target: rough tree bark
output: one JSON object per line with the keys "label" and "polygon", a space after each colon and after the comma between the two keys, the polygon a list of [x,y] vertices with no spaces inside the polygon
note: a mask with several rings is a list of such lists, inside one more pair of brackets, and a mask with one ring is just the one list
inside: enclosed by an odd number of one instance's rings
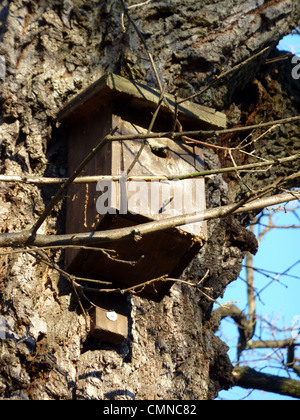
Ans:
{"label": "rough tree bark", "polygon": [[[232,386],[234,382],[226,345],[214,335],[219,321],[211,315],[212,303],[196,290],[180,284],[175,285],[161,303],[150,302],[136,297],[128,298],[131,314],[130,336],[119,350],[89,339],[86,322],[69,285],[56,271],[46,267],[27,254],[0,255],[1,315],[5,317],[8,329],[6,339],[0,341],[0,398],[24,399],[214,399],[219,390]],[[155,86],[156,81],[141,41],[131,26],[122,31],[120,0],[2,0],[0,7],[0,54],[6,61],[6,75],[0,82],[1,104],[0,116],[1,174],[20,175],[24,173],[59,177],[66,176],[66,153],[61,134],[56,125],[56,116],[64,103],[108,70],[136,80],[142,80]],[[291,0],[232,0],[210,1],[155,0],[130,12],[145,39],[168,91],[185,97],[196,92],[218,74],[270,45],[270,50],[196,99],[200,103],[214,107],[227,113],[230,125],[250,124],[299,114],[299,98],[285,64],[265,65],[267,55],[276,55],[274,48],[281,37],[295,27],[300,16],[300,4]],[[237,278],[249,239],[242,224],[247,225],[247,217],[209,222],[209,240],[185,273],[185,279],[200,279],[209,268],[209,274],[204,285],[214,299],[223,294],[227,285]],[[1,183],[0,208],[1,233],[30,229],[57,188],[13,183]],[[255,147],[259,154],[269,159],[288,156],[299,149],[299,128],[295,123],[276,129]],[[233,202],[246,191],[235,175],[218,175],[206,181],[207,207],[215,207]],[[300,168],[297,162],[266,172],[246,174],[243,179],[249,186],[262,186]],[[58,205],[42,228],[43,233],[64,233],[64,207]],[[227,165],[228,156],[208,148],[205,152],[205,167],[212,169]],[[236,135],[219,138],[219,144],[235,144],[243,138]],[[63,253],[53,255],[55,261],[63,267]]]}

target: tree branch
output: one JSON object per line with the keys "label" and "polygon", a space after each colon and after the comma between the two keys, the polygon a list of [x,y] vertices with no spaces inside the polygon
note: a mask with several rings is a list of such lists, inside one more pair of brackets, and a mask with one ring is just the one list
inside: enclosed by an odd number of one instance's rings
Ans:
{"label": "tree branch", "polygon": [[199,130],[176,132],[157,132],[141,134],[123,135],[114,136],[112,135],[107,136],[109,141],[136,140],[140,139],[159,138],[166,138],[179,139],[183,137],[207,136],[217,137],[224,134],[243,132],[268,127],[279,124],[286,124],[296,122],[300,120],[300,115],[292,117],[267,122],[253,125],[217,130]]}
{"label": "tree branch", "polygon": [[227,305],[226,304],[214,311],[214,313],[220,316],[221,320],[227,317],[231,317],[235,322],[238,328],[239,334],[239,338],[237,348],[237,360],[239,360],[241,354],[246,348],[249,337],[251,338],[253,334],[253,327],[247,318],[247,317],[243,311],[235,305],[231,304]]}
{"label": "tree branch", "polygon": [[[165,83],[162,88],[162,89],[158,104],[154,113],[148,129],[147,132],[148,133],[152,132],[153,126],[157,117],[162,104],[164,100],[165,91],[166,87]],[[140,157],[146,145],[146,141],[144,141],[141,145],[134,159],[126,171],[127,177],[129,174],[132,170]]]}
{"label": "tree branch", "polygon": [[[182,174],[172,175],[155,175],[127,176],[126,181],[140,181],[142,180],[147,181],[172,180],[177,179],[181,180],[185,179],[207,177],[214,175],[239,171],[244,172],[257,169],[258,170],[270,166],[291,162],[300,159],[300,153],[295,154],[287,157],[274,160],[266,160],[259,162],[231,167],[227,167],[197,172],[181,175]],[[32,184],[61,184],[66,182],[69,178],[58,178],[40,177],[32,175],[27,176],[27,175],[20,176],[14,175],[0,175],[0,182],[18,182]],[[108,181],[119,182],[123,175],[92,175],[88,176],[78,177],[73,180],[73,183],[96,183],[100,181]],[[293,178],[300,177],[300,172],[293,174]]]}
{"label": "tree branch", "polygon": [[[249,195],[238,203],[228,205],[199,212],[194,214],[177,216],[125,228],[91,232],[56,235],[49,235],[37,234],[30,245],[38,247],[51,246],[80,245],[107,243],[118,240],[136,237],[155,232],[173,228],[181,225],[199,222],[200,221],[223,218],[230,214],[237,214],[259,210],[266,207],[300,199],[300,191],[295,191],[253,200],[251,203],[244,204],[249,199]],[[26,245],[32,234],[31,229],[19,232],[0,234],[0,247],[16,247]]]}
{"label": "tree branch", "polygon": [[286,339],[284,340],[256,340],[254,341],[250,340],[247,344],[245,350],[259,349],[272,348],[286,348],[292,345],[294,340],[290,339]]}
{"label": "tree branch", "polygon": [[[160,92],[162,92],[162,84],[159,76],[157,70],[155,63],[145,40],[141,32],[132,18],[129,12],[129,9],[126,4],[124,0],[120,0],[121,3],[123,7],[125,13],[129,21],[133,27],[140,39],[145,49],[151,64],[153,71],[155,75],[156,81],[159,88]],[[135,5],[138,6],[140,5]]]}
{"label": "tree branch", "polygon": [[267,47],[260,51],[256,54],[252,56],[228,70],[215,77],[213,81],[207,86],[200,91],[195,94],[192,95],[185,99],[183,99],[178,103],[180,104],[186,101],[196,98],[196,97],[201,95],[216,84],[219,81],[231,73],[238,70],[242,67],[249,63],[251,61],[264,53],[270,49],[270,47]]}
{"label": "tree branch", "polygon": [[247,367],[235,367],[233,371],[234,381],[235,379],[235,385],[248,389],[256,389],[288,396],[295,398],[300,399],[300,381],[264,373],[259,372],[251,368]]}

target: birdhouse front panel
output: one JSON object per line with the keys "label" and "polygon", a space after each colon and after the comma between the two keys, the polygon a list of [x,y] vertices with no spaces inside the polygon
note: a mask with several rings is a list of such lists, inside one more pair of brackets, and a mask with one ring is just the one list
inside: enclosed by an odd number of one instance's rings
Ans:
{"label": "birdhouse front panel", "polygon": [[[205,184],[203,178],[184,179],[180,180],[175,177],[203,171],[203,152],[201,147],[186,145],[179,141],[175,141],[168,138],[113,142],[111,147],[112,157],[112,173],[124,176],[120,181],[114,184],[111,199],[111,206],[122,212],[141,215],[154,220],[159,220],[168,217],[191,214],[205,210]],[[137,134],[143,134],[147,131],[141,127],[123,120],[119,117],[115,117],[113,125],[120,127],[115,135]],[[184,225],[179,228],[204,239],[206,232],[206,223],[202,222]],[[127,172],[143,144],[143,150],[129,174],[129,178],[127,181]],[[174,179],[155,179],[156,176],[174,177]],[[134,177],[148,177],[146,181]],[[103,203],[100,198],[99,203]]]}
{"label": "birdhouse front panel", "polygon": [[[205,209],[205,188],[203,178],[198,178],[185,180],[167,179],[203,170],[202,149],[166,138],[154,139],[138,140],[111,141],[102,148],[99,153],[87,166],[81,175],[119,175],[118,180],[101,180],[96,184],[73,184],[68,195],[66,229],[68,233],[89,232],[100,230],[119,229],[137,224],[183,214],[191,214]],[[166,275],[172,278],[178,278],[205,242],[206,226],[205,222],[199,222],[141,236],[137,234],[130,239],[122,240],[105,244],[105,250],[99,252],[92,249],[66,249],[66,264],[68,271],[81,277],[113,281],[114,287],[131,287]],[[151,88],[110,74],[101,79],[69,103],[61,113],[59,119],[67,129],[69,156],[67,161],[70,175],[90,151],[114,127],[119,127],[115,135],[145,133],[159,98],[160,94]],[[227,124],[224,115],[208,108],[193,106],[187,103],[178,114],[186,129],[220,128]],[[135,290],[142,296],[159,301],[169,289],[172,283],[161,280]],[[169,109],[162,108],[156,124],[159,129],[167,132],[173,124]],[[129,167],[137,159],[131,171],[127,174]],[[135,159],[143,143],[141,155]],[[159,180],[154,178],[160,176]]]}

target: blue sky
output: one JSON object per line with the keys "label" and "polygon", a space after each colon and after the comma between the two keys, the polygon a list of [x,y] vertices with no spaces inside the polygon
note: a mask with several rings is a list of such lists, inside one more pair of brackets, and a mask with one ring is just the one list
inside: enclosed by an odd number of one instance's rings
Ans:
{"label": "blue sky", "polygon": [[[300,317],[300,307],[299,303],[300,291],[300,263],[299,240],[300,229],[275,229],[268,232],[262,241],[257,254],[254,258],[254,267],[266,270],[264,275],[255,273],[255,286],[259,297],[256,301],[256,312],[279,328],[291,327],[293,322],[299,323]],[[233,300],[242,310],[247,308],[247,296],[245,282],[245,270],[241,271],[240,279],[228,286],[223,299],[218,302],[223,303]],[[236,346],[238,335],[236,325],[230,320],[224,320],[221,325],[220,334],[223,340],[225,339],[230,348],[228,353],[232,361],[236,361]],[[287,51],[300,56],[300,35],[292,34],[283,38],[278,45],[278,50]],[[277,225],[300,225],[300,210],[296,214],[280,212],[274,215]],[[232,390],[220,392],[219,398],[234,400],[242,399],[246,397],[249,391],[235,386]],[[261,391],[254,391],[246,398],[256,400],[291,400],[291,398]],[[263,372],[286,376],[284,372],[266,367],[263,354],[262,360],[255,363],[257,369],[262,369]],[[268,332],[267,330],[263,331],[258,332],[264,339],[268,339]],[[287,271],[288,276],[281,276],[277,279],[275,273],[281,273]],[[286,332],[282,338],[286,338],[292,333]],[[263,222],[268,223],[267,216]],[[270,350],[270,359],[273,356]]]}
{"label": "blue sky", "polygon": [[296,34],[292,34],[283,38],[279,43],[277,48],[281,51],[288,51],[292,53],[292,54],[299,55],[300,57],[300,35]]}
{"label": "blue sky", "polygon": [[[256,300],[257,314],[271,322],[278,328],[290,328],[295,319],[299,318],[297,325],[300,325],[300,307],[299,303],[300,291],[300,263],[299,240],[300,229],[294,228],[272,230],[267,233],[261,243],[257,254],[254,258],[254,267],[266,270],[267,277],[260,274],[255,274],[255,287],[260,297]],[[239,279],[228,286],[223,299],[218,300],[221,304],[233,300],[240,309],[246,309],[247,301],[247,296],[245,282],[245,271],[243,270]],[[222,321],[220,332],[221,337],[231,348],[228,353],[232,361],[236,361],[236,346],[238,334],[235,324],[230,319]],[[300,209],[295,213],[275,212],[274,217],[277,225],[300,225]],[[221,398],[234,400],[243,398],[248,394],[248,390],[236,387],[229,391],[222,391],[219,396]],[[255,368],[264,372],[282,376],[286,373],[279,369],[279,364],[274,362],[275,369],[267,368],[267,363],[264,356],[261,361],[255,362]],[[259,391],[254,391],[248,399],[263,400],[275,400],[280,399],[287,400],[292,398]],[[255,331],[262,339],[275,338],[268,335],[268,331],[265,327],[262,333],[259,329]],[[294,265],[288,272],[286,276],[282,276],[276,279],[276,273],[281,273]],[[287,338],[291,336],[291,331],[286,331],[279,338]],[[249,358],[253,357],[253,353],[245,352],[245,357]],[[268,220],[267,216],[261,221],[267,224]],[[270,357],[272,357],[272,350],[270,353]]]}
{"label": "blue sky", "polygon": [[[300,229],[282,229],[278,228],[268,232],[260,244],[258,252],[254,259],[254,267],[266,270],[264,275],[255,273],[255,287],[259,297],[256,301],[256,313],[266,319],[278,328],[284,329],[291,328],[293,322],[300,326],[300,254],[299,249]],[[246,399],[259,400],[293,400],[288,397],[266,392],[254,391],[249,395],[249,390],[235,387],[228,391],[223,391],[219,394],[219,398],[230,400]],[[219,300],[221,304],[232,300],[239,308],[247,310],[247,292],[245,282],[245,269],[243,269],[239,279],[228,286],[223,299]],[[236,359],[236,347],[238,336],[237,328],[232,320],[223,320],[219,332],[221,338],[231,347],[228,353],[233,363]],[[283,376],[287,376],[286,372],[280,370],[278,363],[274,362],[274,366],[267,367],[268,364],[272,365],[271,359],[274,355],[270,349],[269,363],[265,361],[265,353],[256,353],[256,360],[252,366],[263,372]],[[292,34],[283,38],[278,45],[278,50],[287,51],[300,56],[300,35]],[[277,225],[300,225],[300,209],[293,213],[277,212],[273,215]],[[277,338],[268,336],[268,330],[264,328],[256,332],[262,339]],[[285,331],[279,338],[287,338],[291,336],[291,331]],[[282,273],[287,270],[288,275],[276,277],[276,273]],[[261,221],[268,225],[268,216]],[[249,352],[244,352],[250,361]],[[290,208],[296,203],[294,202],[286,208]],[[283,354],[286,361],[286,353]],[[300,379],[294,375],[294,379]]]}

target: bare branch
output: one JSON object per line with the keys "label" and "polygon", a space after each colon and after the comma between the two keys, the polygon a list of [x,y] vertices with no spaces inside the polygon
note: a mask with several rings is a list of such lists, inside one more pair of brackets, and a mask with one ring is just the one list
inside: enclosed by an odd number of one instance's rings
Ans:
{"label": "bare branch", "polygon": [[120,0],[123,7],[125,13],[129,21],[138,35],[146,51],[152,67],[160,92],[162,92],[162,84],[155,65],[152,55],[142,34],[136,24],[132,18],[129,13],[129,9],[126,4],[124,0]]}
{"label": "bare branch", "polygon": [[[300,159],[300,153],[295,154],[284,158],[280,158],[276,160],[266,160],[259,162],[243,165],[222,168],[197,172],[188,174],[166,175],[153,175],[131,176],[127,176],[126,181],[139,181],[141,180],[148,181],[183,179],[206,177],[214,175],[239,171],[240,172],[245,172],[249,170],[258,170],[264,167],[269,167],[280,164],[291,162]],[[18,182],[32,184],[61,184],[66,182],[69,178],[53,178],[33,176],[0,175],[0,182]],[[73,180],[73,183],[96,183],[100,181],[108,181],[119,182],[123,175],[94,175],[90,176],[78,177]],[[300,176],[300,171],[292,175],[293,179]]]}
{"label": "bare branch", "polygon": [[[152,131],[155,121],[157,117],[162,104],[164,100],[165,91],[166,87],[166,84],[163,85],[161,93],[158,103],[158,104],[154,113],[147,132],[149,133]],[[131,172],[136,163],[140,157],[142,152],[144,149],[146,145],[146,141],[144,141],[141,145],[134,159],[126,171],[127,175]]]}
{"label": "bare branch", "polygon": [[237,348],[237,360],[239,360],[241,354],[246,348],[247,343],[249,339],[253,336],[254,331],[253,325],[249,322],[247,317],[243,311],[234,304],[230,304],[228,305],[224,305],[216,310],[215,309],[215,314],[220,316],[221,320],[227,317],[231,317],[237,325],[239,333],[239,338]]}
{"label": "bare branch", "polygon": [[114,283],[111,282],[99,280],[84,278],[73,275],[70,274],[62,269],[48,257],[48,255],[38,249],[34,249],[34,253],[33,251],[30,252],[33,256],[35,252],[35,254],[36,258],[58,272],[65,278],[74,286],[77,287],[82,287],[76,282],[79,281],[83,281],[93,283],[104,286],[110,286]]}
{"label": "bare branch", "polygon": [[[292,275],[287,273],[291,268],[300,263],[300,260],[299,260],[286,270],[282,273],[279,273],[277,272],[264,269],[255,267],[252,267],[252,270],[258,272],[268,278],[270,278],[273,280],[275,280],[279,275],[297,279],[300,280],[300,276],[298,276]],[[272,275],[272,276],[270,275],[271,273]]]}
{"label": "bare branch", "polygon": [[288,346],[287,359],[286,367],[290,369],[293,369],[294,373],[296,373],[300,378],[300,363],[299,359],[296,359],[295,356],[295,349],[296,345],[297,344],[293,343],[292,344]]}
{"label": "bare branch", "polygon": [[287,124],[300,121],[300,115],[292,117],[267,122],[258,124],[240,127],[236,127],[227,129],[215,130],[199,130],[176,132],[160,132],[140,134],[124,135],[114,136],[112,135],[108,136],[108,140],[113,141],[132,140],[154,138],[164,138],[166,137],[174,139],[179,139],[184,136],[191,137],[203,136],[207,136],[217,137],[224,134],[243,132],[250,131],[255,129],[259,129],[275,125],[282,124]]}
{"label": "bare branch", "polygon": [[105,144],[108,140],[109,136],[111,136],[117,131],[118,127],[115,127],[110,133],[110,134],[101,139],[98,143],[75,170],[68,179],[61,187],[54,197],[50,201],[43,213],[38,220],[30,230],[31,234],[28,239],[28,243],[32,242],[39,228],[51,212],[55,206],[63,197],[65,193],[68,188],[73,182],[76,177],[80,174],[85,167]]}
{"label": "bare branch", "polygon": [[[250,195],[246,195],[246,198],[237,203],[210,209],[190,215],[177,216],[120,229],[114,229],[106,231],[78,233],[57,235],[47,235],[37,234],[30,245],[39,247],[49,246],[80,245],[106,243],[113,241],[132,238],[138,234],[140,236],[157,231],[161,231],[182,225],[207,220],[226,217],[230,214],[236,214],[260,210],[266,207],[300,199],[300,191],[280,194],[255,200],[249,203]],[[28,240],[32,235],[31,229],[19,232],[0,234],[0,247],[12,247],[23,246],[28,243]]]}
{"label": "bare branch", "polygon": [[293,339],[287,339],[283,340],[253,340],[255,341],[249,340],[247,343],[245,350],[255,349],[276,348],[285,348],[289,347],[293,343]]}
{"label": "bare branch", "polygon": [[270,47],[267,47],[262,50],[256,54],[252,56],[228,70],[215,77],[215,79],[207,86],[197,93],[188,97],[188,98],[184,99],[178,103],[180,104],[186,101],[196,98],[196,97],[201,95],[216,84],[217,82],[231,73],[238,70],[242,67],[249,63],[251,61],[264,53],[270,49]]}
{"label": "bare branch", "polygon": [[235,384],[238,386],[249,389],[256,389],[288,396],[300,399],[300,381],[290,379],[273,375],[267,374],[260,372],[248,367],[240,367],[236,366],[233,371],[233,375],[235,380]]}
{"label": "bare branch", "polygon": [[[249,269],[246,270],[247,280],[247,287],[248,309],[248,328],[247,341],[251,340],[253,336],[255,331],[256,321],[256,309],[254,282],[254,274],[253,270]],[[252,267],[253,265],[253,256],[248,252],[246,256],[246,265]]]}

